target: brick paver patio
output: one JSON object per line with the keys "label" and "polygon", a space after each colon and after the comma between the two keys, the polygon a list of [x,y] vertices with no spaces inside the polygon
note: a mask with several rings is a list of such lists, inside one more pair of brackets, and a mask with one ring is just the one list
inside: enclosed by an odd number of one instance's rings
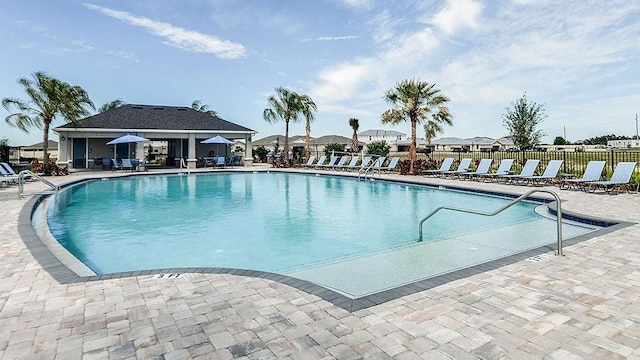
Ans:
{"label": "brick paver patio", "polygon": [[[640,225],[634,225],[566,247],[565,258],[551,255],[539,262],[523,260],[351,313],[309,293],[267,279],[225,274],[202,274],[173,278],[156,278],[151,275],[61,284],[34,258],[18,232],[19,214],[29,199],[44,186],[40,183],[27,183],[25,199],[18,199],[16,186],[0,188],[0,358],[5,359],[201,359],[390,359],[541,359],[640,359]],[[565,209],[595,216],[635,222],[640,220],[640,194],[607,195],[602,193],[590,194],[548,188],[560,194]],[[492,190],[524,193],[529,188],[506,185],[462,182],[451,180],[414,178],[436,184],[468,186]],[[75,174],[51,179],[57,182],[73,181],[92,174]]]}

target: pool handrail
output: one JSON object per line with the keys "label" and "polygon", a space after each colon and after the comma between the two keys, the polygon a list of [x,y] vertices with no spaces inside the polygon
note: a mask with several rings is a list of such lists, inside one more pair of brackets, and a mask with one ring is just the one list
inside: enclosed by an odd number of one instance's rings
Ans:
{"label": "pool handrail", "polygon": [[21,170],[18,175],[18,197],[21,198],[24,191],[24,185],[27,177],[33,179],[39,180],[48,186],[54,191],[59,191],[59,186],[53,183],[39,175],[34,173],[29,170]]}
{"label": "pool handrail", "polygon": [[554,192],[549,190],[536,189],[528,192],[520,196],[509,203],[492,212],[486,212],[470,209],[446,206],[441,206],[437,208],[419,222],[419,243],[423,240],[423,223],[441,210],[449,210],[485,216],[492,216],[496,215],[527,198],[531,195],[538,192],[546,193],[552,195],[555,199],[557,206],[556,205],[557,231],[557,251],[556,255],[564,256],[562,246],[562,216],[561,201],[558,195]]}

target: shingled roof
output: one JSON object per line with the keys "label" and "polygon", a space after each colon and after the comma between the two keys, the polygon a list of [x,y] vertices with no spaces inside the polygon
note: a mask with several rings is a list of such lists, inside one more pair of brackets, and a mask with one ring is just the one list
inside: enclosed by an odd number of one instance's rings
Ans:
{"label": "shingled roof", "polygon": [[189,130],[255,132],[253,130],[214,116],[186,107],[155,105],[149,105],[127,104],[80,120],[79,125],[68,124],[62,125],[57,129],[76,128],[116,129]]}

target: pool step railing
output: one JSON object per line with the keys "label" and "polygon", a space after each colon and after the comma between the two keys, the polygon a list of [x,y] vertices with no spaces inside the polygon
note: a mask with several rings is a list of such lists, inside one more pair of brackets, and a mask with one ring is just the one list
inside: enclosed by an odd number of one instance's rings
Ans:
{"label": "pool step railing", "polygon": [[18,175],[18,196],[21,197],[24,191],[24,185],[27,179],[27,177],[38,180],[47,185],[51,190],[55,191],[59,190],[59,186],[53,183],[39,175],[34,173],[29,170],[21,170]]}
{"label": "pool step railing", "polygon": [[426,221],[441,210],[448,210],[491,217],[498,214],[516,204],[526,199],[531,195],[538,192],[550,194],[554,197],[557,205],[556,209],[557,233],[557,251],[556,255],[563,255],[562,240],[562,214],[561,201],[559,197],[555,192],[547,190],[538,189],[532,190],[520,196],[509,203],[492,212],[486,212],[470,209],[446,206],[442,206],[437,208],[422,219],[419,224],[419,237],[418,241],[423,241],[423,226],[425,221]]}
{"label": "pool step railing", "polygon": [[[366,155],[372,157],[372,161],[364,168],[360,168],[358,171],[358,177],[359,181],[363,176],[363,180],[367,180],[367,177],[370,173],[372,176],[374,175],[376,170],[374,167],[380,157],[379,155]],[[378,170],[378,173],[380,173],[380,170]]]}

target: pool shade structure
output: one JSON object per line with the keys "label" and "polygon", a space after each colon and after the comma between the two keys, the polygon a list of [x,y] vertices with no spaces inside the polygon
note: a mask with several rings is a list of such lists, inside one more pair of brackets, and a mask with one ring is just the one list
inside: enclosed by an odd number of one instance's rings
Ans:
{"label": "pool shade structure", "polygon": [[[132,143],[142,142],[149,141],[149,139],[142,137],[134,135],[127,134],[117,138],[108,142],[107,141],[107,145],[127,144]],[[116,150],[116,146],[114,146],[114,156],[117,157]],[[127,151],[129,154],[130,150],[128,147]]]}
{"label": "pool shade structure", "polygon": [[209,138],[200,142],[203,144],[221,144],[225,145],[225,158],[227,155],[227,151],[228,145],[234,144],[233,143],[233,142],[221,136],[217,135],[216,136]]}
{"label": "pool shade structure", "polygon": [[108,142],[107,145],[125,144],[138,142],[149,141],[149,139],[134,135],[123,135]]}

